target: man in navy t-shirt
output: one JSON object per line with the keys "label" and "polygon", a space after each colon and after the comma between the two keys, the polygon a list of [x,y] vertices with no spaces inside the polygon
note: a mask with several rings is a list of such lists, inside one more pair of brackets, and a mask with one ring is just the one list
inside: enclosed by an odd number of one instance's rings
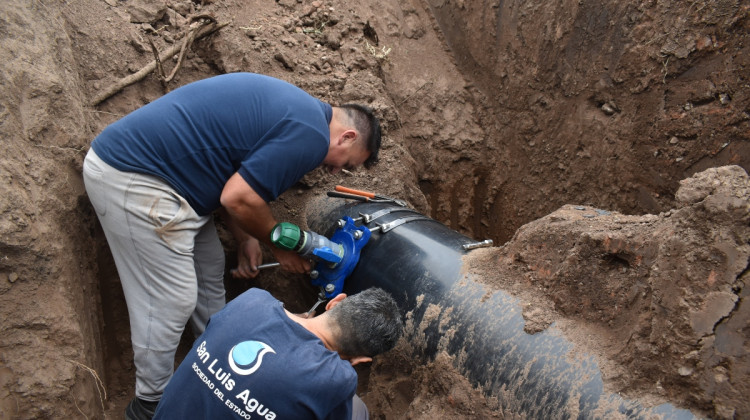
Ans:
{"label": "man in navy t-shirt", "polygon": [[392,297],[381,289],[371,288],[349,297],[342,293],[329,301],[323,314],[313,318],[305,318],[290,313],[266,291],[251,289],[233,300],[212,317],[203,335],[199,337],[171,379],[158,406],[155,419],[253,419],[278,420],[335,419],[347,420],[352,418],[352,402],[357,384],[357,374],[352,367],[392,348],[403,332],[398,308]]}
{"label": "man in navy t-shirt", "polygon": [[[285,81],[246,72],[218,76],[185,85],[140,108],[105,128],[94,140],[83,165],[85,188],[101,223],[116,264],[128,307],[136,373],[136,396],[126,409],[126,418],[150,418],[173,371],[174,354],[188,319],[196,334],[201,334],[209,317],[225,305],[223,281],[224,255],[211,215],[217,209],[239,243],[237,277],[248,278],[257,275],[262,256],[259,241],[270,244],[269,234],[276,222],[267,204],[320,164],[332,171],[375,163],[380,144],[380,125],[369,108],[358,105],[330,106]],[[296,273],[308,272],[312,265],[294,252],[269,247],[283,269]]]}

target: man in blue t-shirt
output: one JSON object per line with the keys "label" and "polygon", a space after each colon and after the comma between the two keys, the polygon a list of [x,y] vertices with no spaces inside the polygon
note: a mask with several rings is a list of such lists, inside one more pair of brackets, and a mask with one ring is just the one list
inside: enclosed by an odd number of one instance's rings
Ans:
{"label": "man in blue t-shirt", "polygon": [[[225,305],[223,252],[211,215],[217,209],[239,244],[236,278],[256,277],[261,259],[260,241],[270,245],[270,231],[276,223],[268,204],[321,163],[333,174],[342,169],[375,163],[380,145],[380,125],[369,108],[358,105],[330,106],[285,81],[246,72],[218,76],[185,85],[136,110],[105,128],[94,140],[84,162],[83,174],[86,190],[102,226],[117,267],[128,308],[136,374],[135,397],[126,410],[127,419],[149,419],[173,371],[174,355],[186,322],[190,321],[195,334],[201,334],[209,317]],[[312,264],[294,253],[270,246],[272,253],[283,269],[296,273],[309,272]]]}
{"label": "man in blue t-shirt", "polygon": [[391,349],[402,335],[402,322],[397,305],[389,294],[378,288],[371,288],[349,297],[342,293],[329,301],[323,314],[313,318],[300,317],[285,310],[282,304],[265,291],[252,288],[233,300],[212,317],[203,335],[198,338],[169,383],[158,406],[154,419],[212,419],[247,419],[284,420],[328,419],[343,420],[368,417],[366,407],[355,395],[357,376],[353,366]]}

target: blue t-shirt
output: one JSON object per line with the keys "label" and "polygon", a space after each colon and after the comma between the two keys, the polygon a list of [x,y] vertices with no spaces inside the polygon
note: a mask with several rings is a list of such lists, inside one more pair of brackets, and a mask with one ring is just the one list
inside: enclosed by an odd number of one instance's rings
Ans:
{"label": "blue t-shirt", "polygon": [[220,207],[220,196],[226,182],[236,171],[267,202],[272,201],[306,174],[321,164],[328,151],[332,113],[331,106],[311,96],[298,87],[272,77],[248,73],[233,73],[213,77],[185,85],[136,110],[105,128],[93,142],[92,147],[102,160],[119,170],[154,175],[163,179],[188,201],[198,215],[206,215]]}
{"label": "blue t-shirt", "polygon": [[264,290],[250,289],[230,302],[225,308],[213,315],[207,327],[176,371],[165,390],[153,419],[262,419],[266,420],[351,419],[352,401],[357,385],[357,375],[350,363],[341,359],[337,353],[327,349],[318,337],[287,316],[281,303]]}

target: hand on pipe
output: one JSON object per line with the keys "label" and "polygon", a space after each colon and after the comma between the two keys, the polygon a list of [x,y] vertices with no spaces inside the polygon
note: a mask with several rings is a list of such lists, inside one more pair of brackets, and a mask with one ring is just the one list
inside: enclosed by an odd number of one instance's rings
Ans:
{"label": "hand on pipe", "polygon": [[283,250],[273,246],[272,251],[276,259],[280,264],[281,268],[286,271],[299,274],[309,273],[313,266],[312,262],[301,257],[296,252]]}

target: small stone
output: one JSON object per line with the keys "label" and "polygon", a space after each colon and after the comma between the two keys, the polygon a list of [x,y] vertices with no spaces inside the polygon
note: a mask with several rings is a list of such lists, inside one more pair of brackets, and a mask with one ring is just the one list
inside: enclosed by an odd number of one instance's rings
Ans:
{"label": "small stone", "polygon": [[678,143],[679,141],[679,139],[677,137],[673,136],[669,141],[669,143],[673,145]]}
{"label": "small stone", "polygon": [[712,39],[708,36],[703,36],[696,39],[695,44],[696,49],[699,51],[709,48],[713,47],[713,43]]}
{"label": "small stone", "polygon": [[689,376],[693,373],[693,369],[692,369],[688,367],[683,366],[678,369],[678,374],[681,376]]}
{"label": "small stone", "polygon": [[19,277],[17,273],[13,272],[8,277],[9,282],[12,283],[13,283],[18,280]]}
{"label": "small stone", "polygon": [[130,16],[130,23],[149,23],[156,22],[162,19],[166,12],[167,7],[166,4],[159,2],[151,2],[144,0],[133,0],[127,2],[126,9]]}
{"label": "small stone", "polygon": [[722,105],[728,105],[731,101],[731,99],[729,95],[725,93],[721,93],[720,95],[719,93],[719,100]]}
{"label": "small stone", "polygon": [[244,28],[244,33],[247,37],[251,39],[255,39],[258,35],[258,33],[256,29],[254,28],[246,28],[245,30]]}
{"label": "small stone", "polygon": [[601,106],[601,110],[606,114],[609,115],[613,115],[615,112],[614,108],[610,105],[611,104],[606,103]]}
{"label": "small stone", "polygon": [[290,70],[294,70],[295,66],[295,62],[290,58],[286,55],[280,52],[277,52],[274,56],[275,59],[283,65],[286,69]]}

